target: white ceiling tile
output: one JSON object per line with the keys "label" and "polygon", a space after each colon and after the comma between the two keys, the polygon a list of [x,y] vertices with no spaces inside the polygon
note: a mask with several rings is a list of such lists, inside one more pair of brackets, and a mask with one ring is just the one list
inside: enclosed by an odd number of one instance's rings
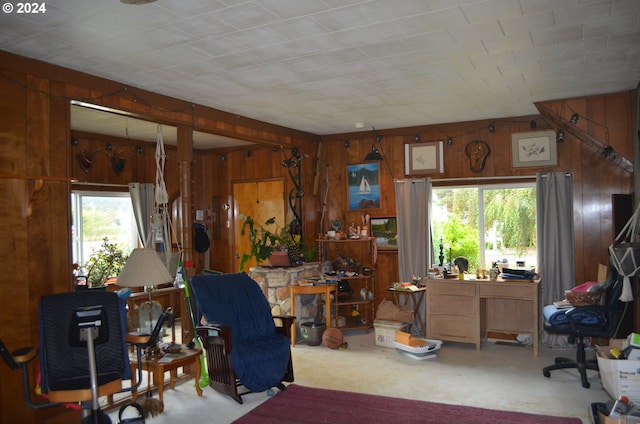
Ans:
{"label": "white ceiling tile", "polygon": [[611,0],[599,1],[584,3],[582,3],[557,10],[555,14],[557,24],[561,25],[582,24],[608,18],[610,16],[611,8]]}
{"label": "white ceiling tile", "polygon": [[304,1],[296,0],[261,0],[261,5],[272,12],[274,14],[284,19],[288,19],[317,13],[329,9],[322,0],[308,0]]}
{"label": "white ceiling tile", "polygon": [[555,25],[555,21],[553,11],[549,10],[542,11],[538,11],[517,16],[502,18],[498,21],[506,37],[516,36],[535,30],[539,31],[545,28],[550,28]]}
{"label": "white ceiling tile", "polygon": [[360,50],[370,57],[376,57],[395,56],[410,51],[406,44],[401,41],[386,41],[388,42],[375,43],[359,47],[359,51]]}
{"label": "white ceiling tile", "polygon": [[147,5],[125,5],[115,0],[47,0],[48,14],[26,17],[0,15],[0,49],[50,62],[152,91],[245,116],[319,134],[353,131],[353,121],[375,121],[374,125],[396,127],[492,118],[521,113],[536,113],[532,102],[636,87],[640,78],[640,0],[405,0],[401,2],[385,0],[186,0],[179,2],[160,1]]}
{"label": "white ceiling tile", "polygon": [[581,40],[583,29],[582,25],[576,24],[577,25],[560,26],[552,28],[547,28],[532,30],[531,32],[534,48],[550,45],[556,45],[562,42]]}
{"label": "white ceiling tile", "polygon": [[270,29],[282,35],[286,39],[291,40],[313,36],[327,33],[328,30],[310,17],[302,17],[287,20],[268,25],[266,26]]}
{"label": "white ceiling tile", "polygon": [[608,35],[631,33],[636,29],[636,24],[638,21],[638,15],[625,15],[627,16],[614,17],[609,19],[605,19],[594,22],[589,22],[584,24],[583,38],[589,38],[600,37]]}
{"label": "white ceiling tile", "polygon": [[206,13],[194,16],[190,18],[172,21],[169,25],[177,29],[190,34],[195,38],[206,38],[221,35],[230,32],[236,31],[236,29],[231,25],[219,19],[215,13]]}
{"label": "white ceiling tile", "polygon": [[182,17],[195,17],[228,7],[228,5],[226,5],[220,1],[216,0],[182,0],[178,1],[169,1],[156,3],[157,6],[168,10]]}
{"label": "white ceiling tile", "polygon": [[238,31],[226,34],[226,38],[232,40],[236,43],[248,49],[255,49],[283,42],[288,39],[270,27],[262,26],[240,31]]}
{"label": "white ceiling tile", "polygon": [[518,0],[487,0],[465,5],[461,5],[460,8],[468,20],[470,24],[477,24],[489,22],[494,22],[503,18],[507,18],[522,15],[522,11]]}
{"label": "white ceiling tile", "polygon": [[267,24],[278,20],[277,16],[258,4],[251,2],[246,2],[227,8],[215,12],[216,16],[221,20],[226,22],[239,30]]}

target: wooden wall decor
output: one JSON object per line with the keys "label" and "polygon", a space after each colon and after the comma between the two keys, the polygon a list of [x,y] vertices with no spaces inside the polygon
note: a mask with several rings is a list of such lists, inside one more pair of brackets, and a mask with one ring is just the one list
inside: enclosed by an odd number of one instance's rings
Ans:
{"label": "wooden wall decor", "polygon": [[475,172],[479,172],[483,170],[487,158],[491,151],[490,147],[486,142],[479,140],[473,140],[465,145],[465,154],[467,158],[469,158],[470,167],[471,171]]}

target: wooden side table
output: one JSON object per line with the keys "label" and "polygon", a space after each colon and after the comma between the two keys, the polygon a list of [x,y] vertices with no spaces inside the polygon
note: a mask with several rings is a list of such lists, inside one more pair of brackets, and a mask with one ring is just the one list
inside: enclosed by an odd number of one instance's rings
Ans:
{"label": "wooden side table", "polygon": [[[195,388],[198,396],[202,396],[202,390],[199,385],[201,370],[200,355],[202,351],[200,348],[188,349],[183,345],[183,349],[177,354],[165,354],[163,357],[155,359],[142,359],[142,369],[152,373],[154,382],[157,388],[159,400],[163,402],[163,397],[164,375],[166,371],[170,372],[169,388],[175,389],[175,381],[177,374],[177,369],[186,365],[194,365],[195,369]],[[133,358],[131,362],[132,372],[132,384],[135,385],[137,378],[137,361]],[[132,401],[135,402],[138,395],[136,390],[132,395]]]}
{"label": "wooden side table", "polygon": [[[426,337],[426,326],[421,314],[423,304],[425,304],[425,298],[426,288],[422,287],[414,291],[408,290],[397,290],[393,288],[388,289],[393,293],[395,302],[399,307],[408,304],[413,308],[414,316],[414,324],[416,324],[421,337]],[[401,298],[403,298],[401,303]]]}
{"label": "wooden side table", "polygon": [[[294,285],[290,286],[291,315],[295,317],[295,296],[305,294],[325,294],[325,314],[326,328],[331,328],[331,310],[330,312],[331,303],[330,296],[331,292],[336,290],[336,283],[332,284],[324,284],[312,286],[298,286]],[[296,331],[297,323],[293,323],[292,330],[291,345],[295,347],[296,337]]]}

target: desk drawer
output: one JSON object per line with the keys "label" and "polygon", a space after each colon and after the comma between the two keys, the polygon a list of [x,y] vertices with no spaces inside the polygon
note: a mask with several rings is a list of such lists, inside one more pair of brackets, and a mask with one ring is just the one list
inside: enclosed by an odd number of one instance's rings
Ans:
{"label": "desk drawer", "polygon": [[503,298],[526,299],[533,299],[536,287],[532,282],[530,286],[524,286],[520,285],[516,286],[505,283],[495,283],[497,284],[485,285],[480,285],[479,290],[480,297],[487,298]]}
{"label": "desk drawer", "polygon": [[472,342],[478,337],[478,330],[475,317],[448,315],[430,315],[428,322],[428,337],[433,338],[441,338],[445,339],[452,338],[456,338],[462,341],[464,340]]}
{"label": "desk drawer", "polygon": [[448,295],[467,296],[476,297],[476,286],[474,283],[454,282],[448,282],[450,283],[444,282],[439,282],[435,283],[429,282],[427,286],[427,292],[435,296],[439,296],[444,294]]}
{"label": "desk drawer", "polygon": [[465,296],[461,296],[446,294],[428,296],[428,301],[427,310],[429,315],[434,314],[448,314],[463,315],[476,316],[477,303],[475,297]]}

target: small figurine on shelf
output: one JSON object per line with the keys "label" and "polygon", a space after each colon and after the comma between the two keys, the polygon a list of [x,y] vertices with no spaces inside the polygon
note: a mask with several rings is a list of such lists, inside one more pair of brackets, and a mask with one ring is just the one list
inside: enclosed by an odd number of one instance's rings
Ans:
{"label": "small figurine on shelf", "polygon": [[349,238],[353,239],[358,238],[360,237],[358,233],[358,229],[357,228],[355,222],[352,222],[349,227],[348,232]]}

